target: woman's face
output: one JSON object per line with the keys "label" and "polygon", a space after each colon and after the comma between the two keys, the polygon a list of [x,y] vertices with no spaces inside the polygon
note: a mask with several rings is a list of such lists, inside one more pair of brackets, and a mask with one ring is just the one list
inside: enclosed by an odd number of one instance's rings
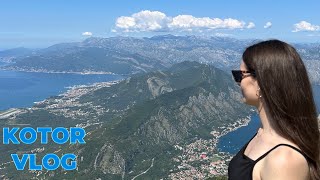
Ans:
{"label": "woman's face", "polygon": [[[253,76],[247,76],[243,78],[240,84],[241,89],[243,96],[243,102],[249,105],[252,105],[258,107],[259,103],[258,94],[259,96],[258,85],[258,84],[256,80]],[[244,62],[242,61],[241,60],[240,70],[246,71],[248,70]],[[247,75],[250,73],[245,73],[242,75]]]}

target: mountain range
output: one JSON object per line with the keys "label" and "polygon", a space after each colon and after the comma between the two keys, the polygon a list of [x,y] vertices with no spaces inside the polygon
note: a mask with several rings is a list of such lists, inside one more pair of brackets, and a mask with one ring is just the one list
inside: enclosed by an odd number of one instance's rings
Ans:
{"label": "mountain range", "polygon": [[[175,36],[170,34],[147,38],[121,37],[122,36],[106,38],[92,37],[77,43],[67,43],[57,44],[44,49],[30,50],[19,48],[15,50],[9,50],[0,52],[0,61],[8,61],[13,63],[0,68],[10,70],[30,71],[53,72],[88,72],[86,73],[102,72],[120,74],[133,74],[141,72],[148,72],[161,69],[172,66],[173,64],[185,61],[194,61],[212,65],[226,71],[239,68],[241,57],[243,52],[247,46],[260,41],[252,39],[242,40],[225,37],[184,36]],[[310,75],[311,80],[316,83],[320,83],[320,44],[293,44],[301,55],[306,65]]]}

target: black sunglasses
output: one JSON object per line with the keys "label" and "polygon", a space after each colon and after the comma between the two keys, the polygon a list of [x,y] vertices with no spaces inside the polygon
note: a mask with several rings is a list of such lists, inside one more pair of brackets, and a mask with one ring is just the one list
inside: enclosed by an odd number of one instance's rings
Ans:
{"label": "black sunglasses", "polygon": [[[237,83],[241,83],[242,79],[246,77],[251,76],[255,77],[255,72],[253,71],[248,71],[236,70],[232,70],[232,74],[234,79]],[[249,73],[251,74],[244,75],[244,73]]]}

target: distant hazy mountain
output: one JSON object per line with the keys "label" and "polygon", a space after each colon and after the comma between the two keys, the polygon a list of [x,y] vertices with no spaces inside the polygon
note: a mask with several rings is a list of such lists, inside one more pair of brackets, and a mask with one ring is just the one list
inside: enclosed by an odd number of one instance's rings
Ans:
{"label": "distant hazy mountain", "polygon": [[[22,171],[16,171],[12,163],[1,166],[0,174],[13,179],[24,177],[28,179],[35,177],[50,177],[54,179],[98,179],[130,179],[142,173],[141,179],[158,179],[167,177],[174,169],[178,170],[178,163],[173,160],[176,156],[182,155],[180,150],[175,149],[175,144],[184,147],[197,140],[209,140],[215,137],[210,134],[211,131],[223,132],[227,126],[248,115],[250,109],[242,104],[239,89],[232,79],[230,75],[212,66],[193,62],[184,62],[173,65],[170,69],[135,75],[110,87],[97,88],[80,95],[60,96],[50,98],[16,117],[0,121],[7,126],[15,124],[28,124],[33,127],[46,126],[54,127],[62,125],[66,127],[78,125],[86,128],[87,134],[85,145],[42,145],[36,144],[28,146],[10,146],[2,147],[0,163],[9,162],[9,153],[20,152],[29,152],[38,148],[45,147],[37,154],[40,158],[46,153],[55,152],[59,155],[72,152],[78,155],[78,171],[65,171],[59,170],[48,172],[44,171],[37,176],[34,172]],[[206,161],[191,165],[199,168]],[[147,168],[148,172],[142,174]]]}
{"label": "distant hazy mountain", "polygon": [[164,68],[160,61],[155,61],[149,58],[142,56],[138,54],[132,54],[119,52],[105,48],[93,47],[72,47],[66,49],[62,51],[50,51],[46,50],[46,53],[25,58],[18,61],[14,64],[6,67],[8,69],[12,69],[38,71],[71,72],[110,72],[118,74],[132,74],[142,72],[146,72],[151,70],[160,69]]}
{"label": "distant hazy mountain", "polygon": [[58,44],[45,49],[38,50],[33,56],[23,57],[15,60],[17,64],[7,66],[6,69],[33,71],[58,71],[56,72],[67,71],[77,72],[86,71],[104,71],[108,72],[130,74],[138,72],[144,72],[170,66],[175,63],[186,61],[195,61],[203,63],[209,63],[221,68],[226,68],[238,65],[241,51],[250,41],[242,41],[230,38],[208,37],[207,38],[194,36],[180,36],[166,35],[147,38],[117,37],[105,38],[90,38],[80,43],[68,43]]}
{"label": "distant hazy mountain", "polygon": [[90,38],[82,42],[85,46],[90,46],[111,47],[120,51],[124,50],[132,53],[135,52],[147,57],[151,57],[171,65],[175,63],[186,61],[195,61],[203,63],[213,64],[217,67],[225,68],[229,68],[235,65],[235,63],[239,63],[239,59],[241,59],[241,53],[248,44],[252,43],[252,40],[239,40],[231,38],[213,37],[185,36],[162,35],[164,36],[156,36],[149,38],[118,37],[106,38]]}
{"label": "distant hazy mountain", "polygon": [[32,55],[36,50],[29,49],[21,47],[20,48],[8,49],[9,50],[0,51],[0,62],[5,62],[10,63],[16,61],[17,58],[24,58],[24,57]]}
{"label": "distant hazy mountain", "polygon": [[302,57],[309,73],[309,76],[313,82],[319,84],[320,86],[320,44],[312,43],[314,44],[294,44],[294,45],[297,49],[299,53]]}
{"label": "distant hazy mountain", "polygon": [[[181,36],[165,35],[148,38],[120,37],[101,38],[92,37],[78,43],[67,43],[59,44],[43,49],[39,50],[31,56],[25,57],[15,58],[16,64],[5,67],[7,69],[34,71],[82,72],[87,71],[101,71],[122,74],[131,74],[139,72],[146,72],[172,66],[173,64],[185,61],[194,61],[206,64],[210,64],[223,70],[230,70],[239,68],[241,58],[243,51],[248,46],[260,40],[240,40],[232,38],[222,37]],[[319,72],[320,66],[320,44],[294,44],[305,61],[311,77],[314,82],[320,83],[320,76]]]}

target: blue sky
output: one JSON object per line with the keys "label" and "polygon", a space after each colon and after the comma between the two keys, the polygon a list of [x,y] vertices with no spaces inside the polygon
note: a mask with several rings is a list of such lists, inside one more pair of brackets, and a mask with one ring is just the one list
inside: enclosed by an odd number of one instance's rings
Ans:
{"label": "blue sky", "polygon": [[17,47],[40,48],[46,47],[56,43],[81,41],[89,37],[133,36],[137,37],[159,35],[164,34],[187,35],[226,36],[242,39],[247,38],[257,38],[261,39],[276,38],[292,42],[320,42],[320,0],[303,1],[293,0],[241,0],[164,0],[116,0],[112,1],[102,0],[26,0],[1,0],[0,5],[0,50]]}

